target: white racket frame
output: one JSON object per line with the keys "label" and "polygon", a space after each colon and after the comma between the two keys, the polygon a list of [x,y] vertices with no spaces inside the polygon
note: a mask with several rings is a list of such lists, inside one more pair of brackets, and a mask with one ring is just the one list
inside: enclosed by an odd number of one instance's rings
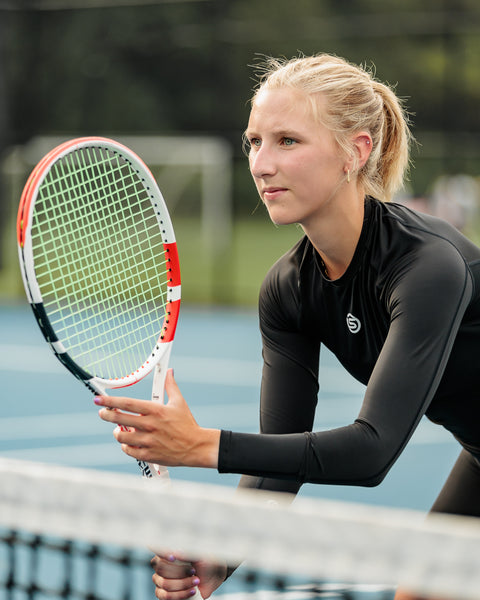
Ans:
{"label": "white racket frame", "polygon": [[[40,310],[43,305],[42,295],[36,277],[31,236],[32,218],[39,188],[47,175],[52,164],[74,151],[86,147],[100,147],[120,154],[123,158],[128,160],[139,174],[154,208],[164,244],[173,252],[177,253],[175,236],[170,216],[163,196],[151,172],[141,159],[128,148],[110,139],[99,137],[86,137],[66,142],[55,148],[41,160],[27,182],[22,197],[20,209],[23,210],[18,228],[18,241],[19,259],[24,287],[30,304]],[[159,337],[150,354],[143,363],[133,372],[116,379],[107,379],[96,376],[86,378],[81,376],[82,369],[68,355],[68,351],[58,339],[47,339],[56,357],[91,389],[100,394],[104,394],[106,389],[116,389],[133,385],[148,375],[158,363],[168,364],[181,298],[181,284],[167,287],[167,305],[172,308],[172,315],[164,320]],[[178,253],[174,258],[178,265]],[[178,268],[176,279],[180,277]],[[163,382],[166,377],[162,374]],[[166,371],[165,366],[161,371]]]}
{"label": "white racket frame", "polygon": [[[20,267],[26,294],[45,337],[57,358],[78,378],[90,389],[96,393],[103,395],[107,389],[117,389],[132,385],[143,379],[153,370],[152,400],[163,403],[165,381],[179,312],[181,296],[180,274],[175,236],[169,213],[162,194],[151,172],[141,159],[132,151],[116,141],[101,137],[86,137],[66,142],[55,148],[41,160],[28,179],[21,198],[17,223],[17,235]],[[51,165],[73,151],[92,146],[100,147],[118,153],[125,159],[140,173],[143,184],[153,205],[165,248],[174,254],[175,266],[173,280],[178,283],[167,287],[167,309],[160,335],[149,356],[135,372],[117,379],[106,379],[98,377],[83,377],[82,373],[87,374],[69,357],[64,345],[56,337],[52,328],[52,340],[47,336],[51,328],[49,324],[40,322],[39,311],[44,313],[44,319],[49,320],[43,308],[43,300],[35,273],[31,232],[32,217],[39,188],[46,176]],[[137,461],[144,476],[148,478],[155,476],[169,483],[169,473],[166,467],[142,461]],[[197,587],[193,600],[203,600]],[[176,564],[188,564],[178,560]]]}

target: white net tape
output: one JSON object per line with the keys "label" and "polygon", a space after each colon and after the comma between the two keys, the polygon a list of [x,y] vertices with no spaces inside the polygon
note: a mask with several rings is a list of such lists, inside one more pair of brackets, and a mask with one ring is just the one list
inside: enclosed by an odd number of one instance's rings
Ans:
{"label": "white net tape", "polygon": [[480,587],[480,520],[436,515],[428,517],[418,512],[302,498],[297,498],[291,506],[282,495],[248,491],[240,493],[226,487],[177,482],[169,485],[132,476],[86,470],[75,470],[20,461],[0,460],[0,525],[71,539],[136,548],[180,549],[190,557],[212,557],[229,562],[247,560],[250,567],[286,574],[303,575],[318,579],[390,584],[398,584],[424,595],[459,599],[478,599]]}

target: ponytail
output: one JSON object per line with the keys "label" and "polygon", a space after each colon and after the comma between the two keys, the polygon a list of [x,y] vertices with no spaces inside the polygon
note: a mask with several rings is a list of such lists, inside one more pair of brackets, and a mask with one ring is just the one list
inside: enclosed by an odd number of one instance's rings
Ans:
{"label": "ponytail", "polygon": [[371,195],[379,196],[381,189],[384,200],[390,200],[397,190],[402,188],[409,165],[410,146],[412,137],[408,125],[408,119],[401,102],[392,89],[381,83],[374,81],[373,86],[374,92],[382,99],[382,118],[383,122],[377,144],[379,149],[378,156],[370,157],[374,160],[368,161],[365,167],[365,187],[381,188],[370,190]]}

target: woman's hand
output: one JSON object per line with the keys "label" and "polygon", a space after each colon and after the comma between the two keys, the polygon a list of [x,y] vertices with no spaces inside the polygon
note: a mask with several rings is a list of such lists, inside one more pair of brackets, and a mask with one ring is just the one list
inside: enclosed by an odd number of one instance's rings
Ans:
{"label": "woman's hand", "polygon": [[166,404],[129,398],[106,396],[95,396],[95,403],[103,408],[98,413],[104,421],[115,423],[119,426],[114,431],[114,435],[126,454],[140,460],[166,466],[180,466],[217,468],[220,434],[219,430],[201,428],[196,422],[173,377],[173,370],[168,370],[165,386],[168,400]]}
{"label": "woman's hand", "polygon": [[163,556],[157,555],[150,561],[155,572],[151,579],[155,585],[155,596],[160,600],[184,600],[194,597],[197,587],[203,599],[207,599],[225,580],[227,572],[227,566],[212,563],[207,561],[195,561],[191,563],[184,563],[176,561],[176,557],[171,554]]}

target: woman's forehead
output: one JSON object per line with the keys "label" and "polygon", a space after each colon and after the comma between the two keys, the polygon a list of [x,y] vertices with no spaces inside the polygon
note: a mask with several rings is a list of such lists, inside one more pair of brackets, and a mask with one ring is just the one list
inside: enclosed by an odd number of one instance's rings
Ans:
{"label": "woman's forehead", "polygon": [[263,89],[258,92],[252,104],[252,108],[250,113],[249,128],[253,123],[262,124],[266,124],[277,120],[286,123],[290,122],[311,121],[314,119],[311,100],[308,95],[296,89],[289,87],[282,87],[284,88]]}

